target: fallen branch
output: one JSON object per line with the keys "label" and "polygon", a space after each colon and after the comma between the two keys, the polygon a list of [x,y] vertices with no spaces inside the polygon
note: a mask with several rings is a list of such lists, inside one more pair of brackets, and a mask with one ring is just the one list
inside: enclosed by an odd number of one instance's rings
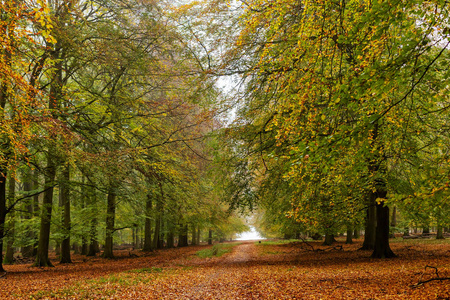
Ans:
{"label": "fallen branch", "polygon": [[[440,277],[438,271],[437,267],[430,266],[426,265],[425,268],[425,269],[421,275],[419,280],[417,283],[410,286],[412,288],[416,288],[426,283],[433,281],[439,281],[450,280],[450,277]],[[436,277],[426,280],[422,280],[423,277],[427,270],[427,268],[430,268],[435,270]]]}
{"label": "fallen branch", "polygon": [[0,278],[5,278],[7,274],[7,273],[5,270],[1,276],[0,274]]}

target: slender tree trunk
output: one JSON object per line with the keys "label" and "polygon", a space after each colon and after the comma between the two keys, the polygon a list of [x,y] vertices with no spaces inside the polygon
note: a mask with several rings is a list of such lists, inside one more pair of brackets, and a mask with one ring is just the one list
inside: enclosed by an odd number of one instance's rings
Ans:
{"label": "slender tree trunk", "polygon": [[2,256],[0,260],[0,272],[5,272],[4,268],[3,267],[3,246],[5,234],[5,230],[6,208],[6,168],[3,168],[0,172],[0,252]]}
{"label": "slender tree trunk", "polygon": [[[34,233],[31,226],[27,226],[26,229],[25,234],[27,242],[27,246],[22,247],[21,251],[23,258],[29,258],[33,256],[33,252],[34,246],[31,242],[35,239]],[[31,176],[29,168],[26,168],[23,174],[23,185],[25,193],[29,192],[33,190]],[[33,215],[33,200],[30,196],[30,198],[25,199],[25,213],[23,217],[24,220],[30,220]]]}
{"label": "slender tree trunk", "polygon": [[200,241],[201,231],[200,225],[198,225],[197,228],[197,238],[196,236],[197,245],[200,245]]}
{"label": "slender tree trunk", "polygon": [[151,226],[152,218],[151,220],[152,208],[152,202],[151,195],[149,194],[147,195],[146,206],[146,210],[145,214],[146,216],[144,228],[144,244],[143,251],[152,251],[152,242],[151,237],[152,233]]}
{"label": "slender tree trunk", "polygon": [[212,245],[212,229],[209,229],[208,236],[208,245]]}
{"label": "slender tree trunk", "polygon": [[89,199],[88,203],[89,203],[90,208],[92,209],[91,214],[90,226],[89,235],[89,240],[88,251],[87,256],[94,256],[99,252],[99,248],[97,236],[97,231],[98,219],[97,215],[98,211],[97,206],[97,196],[96,192],[93,188],[89,188],[89,192],[87,195]]}
{"label": "slender tree trunk", "polygon": [[107,206],[106,227],[106,231],[105,246],[104,251],[102,256],[105,258],[114,258],[113,251],[113,237],[115,221],[116,199],[116,195],[113,187],[111,187],[108,193],[107,200]]}
{"label": "slender tree trunk", "polygon": [[397,225],[397,209],[395,205],[393,207],[391,222],[390,238],[395,238],[395,228]]}
{"label": "slender tree trunk", "polygon": [[156,212],[155,219],[154,234],[152,242],[152,249],[158,249],[158,247],[160,243],[160,239],[161,219],[161,213],[160,215],[161,204],[159,198],[156,203]]}
{"label": "slender tree trunk", "polygon": [[[39,218],[40,216],[41,209],[40,208],[40,203],[39,196],[37,193],[33,198],[33,213],[34,217]],[[39,172],[35,169],[33,173],[33,190],[38,190],[39,188],[40,183],[39,178]],[[35,242],[33,246],[33,255],[31,256],[36,257],[37,255],[38,244],[39,242],[38,235],[38,231],[33,231],[33,234],[35,238]]]}
{"label": "slender tree trunk", "polygon": [[61,183],[60,192],[62,202],[63,206],[63,226],[64,238],[61,244],[61,256],[60,263],[72,263],[71,259],[70,248],[71,215],[70,214],[70,189],[69,185],[70,177],[70,173],[69,164],[66,164],[62,174],[63,179]]}
{"label": "slender tree trunk", "polygon": [[50,261],[48,256],[50,237],[50,230],[52,210],[53,200],[53,195],[54,185],[56,173],[56,168],[54,164],[54,158],[49,154],[47,161],[47,168],[45,174],[45,189],[44,196],[41,213],[41,221],[39,239],[37,254],[36,259],[35,266],[53,266]]}
{"label": "slender tree trunk", "polygon": [[[6,253],[3,262],[5,264],[13,264],[14,262],[14,254],[15,250],[13,246],[14,245],[15,231],[15,218],[16,216],[14,210],[13,210],[9,213],[9,217],[10,221],[7,235],[7,242]],[[15,190],[16,182],[13,176],[9,176],[8,193],[8,199],[10,207],[14,204],[15,196]]]}

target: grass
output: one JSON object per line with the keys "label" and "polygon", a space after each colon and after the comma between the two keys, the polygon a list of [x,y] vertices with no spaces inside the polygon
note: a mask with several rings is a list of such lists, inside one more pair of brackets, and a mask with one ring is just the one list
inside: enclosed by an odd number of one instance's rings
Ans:
{"label": "grass", "polygon": [[210,248],[198,251],[196,254],[201,258],[214,257],[219,257],[226,253],[227,253],[231,252],[233,247],[238,245],[240,244],[235,243],[229,244],[231,243],[227,243],[223,244],[216,244],[214,245]]}
{"label": "grass", "polygon": [[130,273],[161,273],[163,271],[162,268],[152,267],[150,268],[146,268],[136,269],[128,271]]}

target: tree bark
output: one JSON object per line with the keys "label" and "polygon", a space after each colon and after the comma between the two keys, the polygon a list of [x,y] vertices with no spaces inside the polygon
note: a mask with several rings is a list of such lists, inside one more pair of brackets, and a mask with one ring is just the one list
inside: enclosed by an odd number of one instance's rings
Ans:
{"label": "tree bark", "polygon": [[437,227],[437,232],[436,239],[445,239],[443,234],[443,230],[442,226],[438,224]]}
{"label": "tree bark", "polygon": [[[34,240],[35,236],[31,226],[27,226],[24,234],[26,237],[27,242],[27,246],[22,247],[21,253],[24,258],[29,258],[33,256],[33,251],[34,245],[30,241]],[[29,192],[33,190],[33,186],[31,176],[29,168],[26,168],[22,175],[23,179],[23,187],[25,193]],[[25,200],[25,213],[23,216],[23,220],[30,220],[33,215],[33,202],[32,204],[33,199],[31,197],[26,199]]]}
{"label": "tree bark", "polygon": [[334,234],[330,234],[326,233],[325,235],[325,239],[322,245],[330,246],[331,245],[335,242]]}
{"label": "tree bark", "polygon": [[212,245],[212,229],[209,229],[208,236],[208,245]]}
{"label": "tree bark", "polygon": [[97,205],[96,201],[97,201],[96,191],[92,188],[90,188],[88,193],[87,194],[89,200],[87,202],[91,208],[92,209],[91,214],[89,234],[89,243],[88,247],[87,256],[95,256],[99,251],[99,247],[97,237],[97,227],[98,223],[97,212]]}
{"label": "tree bark", "polygon": [[[7,242],[6,253],[3,262],[5,264],[13,264],[14,262],[14,250],[15,250],[13,246],[14,244],[15,230],[15,213],[13,209],[9,214],[9,219],[10,219],[8,231],[7,235]],[[13,176],[9,176],[8,193],[8,199],[9,205],[11,208],[14,203],[16,182]]]}
{"label": "tree bark", "polygon": [[70,249],[71,251],[70,244],[71,218],[70,211],[70,189],[69,185],[70,177],[70,171],[69,164],[66,164],[62,173],[62,180],[60,189],[60,193],[63,206],[63,230],[65,238],[62,240],[61,247],[61,255],[60,262],[61,264],[66,263],[72,263],[71,258]]}
{"label": "tree bark", "polygon": [[50,237],[50,230],[52,210],[54,185],[56,173],[56,168],[54,164],[54,159],[49,152],[47,159],[47,168],[45,174],[45,183],[44,185],[46,189],[44,193],[44,196],[41,213],[41,221],[39,238],[38,247],[36,258],[35,266],[44,267],[49,266],[53,266],[50,261],[48,256]]}
{"label": "tree bark", "polygon": [[361,249],[364,250],[373,250],[375,245],[376,225],[376,195],[370,191],[368,199],[368,206],[367,210],[365,228],[364,239],[363,244]]}
{"label": "tree bark", "polygon": [[[374,251],[371,257],[374,258],[391,258],[396,256],[391,249],[389,243],[389,207],[385,206],[383,201],[379,202],[381,203],[377,203],[377,219],[376,238]],[[385,194],[384,197],[379,198],[385,198]]]}
{"label": "tree bark", "polygon": [[[2,168],[0,171],[0,252],[3,256],[3,247],[5,232],[6,207],[6,168]],[[0,258],[0,272],[5,272],[4,268],[3,267],[3,257]]]}
{"label": "tree bark", "polygon": [[179,238],[178,247],[184,247],[188,246],[188,226],[187,224],[180,226]]}
{"label": "tree bark", "polygon": [[146,204],[146,209],[145,214],[146,216],[144,228],[144,244],[143,251],[152,251],[152,242],[151,237],[152,233],[151,224],[152,220],[151,216],[152,212],[152,205],[153,207],[151,196],[150,194],[147,195]]}
{"label": "tree bark", "polygon": [[390,238],[395,238],[395,228],[397,225],[397,209],[395,205],[393,207],[391,222]]}
{"label": "tree bark", "polygon": [[351,226],[348,226],[347,229],[346,245],[347,244],[353,244],[352,236],[353,230]]}
{"label": "tree bark", "polygon": [[113,236],[115,229],[114,227],[115,223],[116,198],[116,195],[113,187],[111,187],[108,193],[107,200],[107,204],[106,227],[106,231],[105,246],[104,251],[102,255],[103,258],[114,258],[113,251]]}

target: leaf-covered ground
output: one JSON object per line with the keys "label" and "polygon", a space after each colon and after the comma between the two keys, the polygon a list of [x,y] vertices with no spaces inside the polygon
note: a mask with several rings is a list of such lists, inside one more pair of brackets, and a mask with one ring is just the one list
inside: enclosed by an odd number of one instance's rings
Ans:
{"label": "leaf-covered ground", "polygon": [[130,259],[128,251],[117,252],[118,258],[114,260],[107,260],[74,256],[75,263],[71,265],[58,265],[54,268],[32,268],[27,265],[6,266],[8,273],[7,277],[0,280],[0,299],[450,299],[450,280],[429,282],[415,288],[410,287],[420,281],[436,277],[435,270],[424,266],[437,267],[440,277],[450,277],[450,244],[446,241],[429,241],[401,241],[392,243],[393,250],[398,254],[399,258],[383,260],[369,259],[370,252],[357,250],[361,244],[342,245],[342,249],[319,246],[321,243],[311,243],[312,247],[325,251],[311,251],[311,247],[299,242],[285,244],[263,243],[247,243],[237,244],[231,252],[219,257],[200,258],[196,253],[209,246],[203,246],[164,250],[149,254],[134,251],[139,257]]}

